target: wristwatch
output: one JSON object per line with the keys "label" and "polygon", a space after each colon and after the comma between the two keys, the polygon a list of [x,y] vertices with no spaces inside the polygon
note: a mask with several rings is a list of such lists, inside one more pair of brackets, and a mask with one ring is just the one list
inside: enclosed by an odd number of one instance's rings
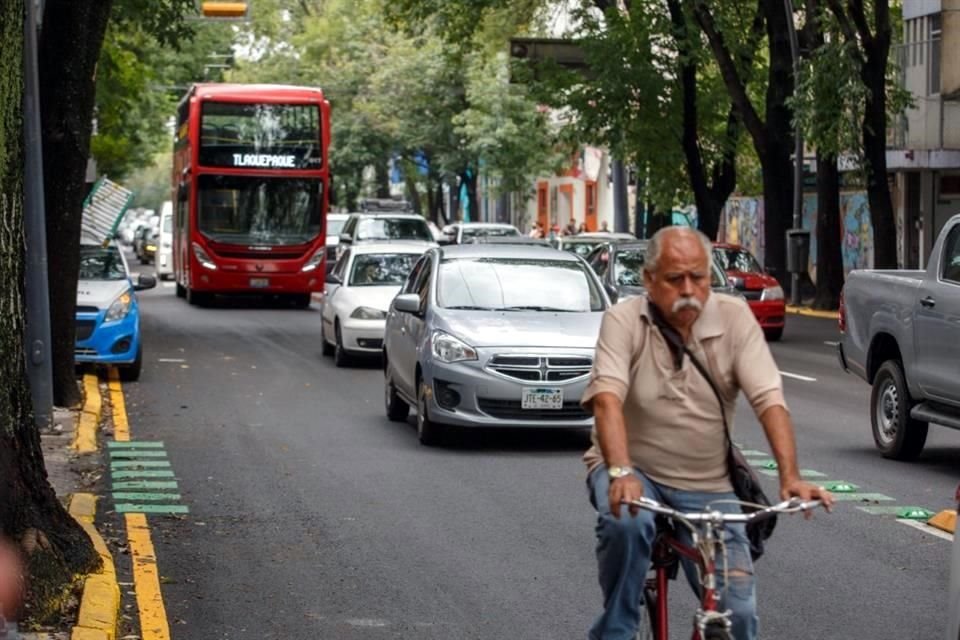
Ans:
{"label": "wristwatch", "polygon": [[607,473],[611,480],[625,477],[634,474],[633,468],[629,466],[618,466],[614,465],[607,468]]}

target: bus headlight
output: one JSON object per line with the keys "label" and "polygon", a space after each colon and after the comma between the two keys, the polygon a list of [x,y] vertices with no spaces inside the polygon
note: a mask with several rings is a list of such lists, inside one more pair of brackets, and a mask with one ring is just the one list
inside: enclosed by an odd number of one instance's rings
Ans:
{"label": "bus headlight", "polygon": [[192,248],[195,256],[203,267],[210,270],[216,270],[217,266],[216,265],[204,250],[197,242],[192,243]]}
{"label": "bus headlight", "polygon": [[302,269],[302,272],[307,272],[315,270],[323,260],[326,252],[326,247],[323,247],[314,254],[305,264]]}
{"label": "bus headlight", "polygon": [[129,291],[125,291],[112,302],[105,316],[105,322],[122,320],[128,315],[132,307],[132,296]]}

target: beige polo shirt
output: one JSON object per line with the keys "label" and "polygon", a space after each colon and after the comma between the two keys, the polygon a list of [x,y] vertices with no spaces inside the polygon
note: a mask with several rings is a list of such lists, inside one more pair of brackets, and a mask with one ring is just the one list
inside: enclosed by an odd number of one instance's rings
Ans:
{"label": "beige polo shirt", "polygon": [[[631,462],[655,482],[678,489],[708,492],[731,491],[726,466],[726,443],[720,406],[709,384],[685,355],[682,368],[677,372],[666,340],[650,319],[645,295],[614,306],[604,314],[590,382],[582,398],[582,405],[590,411],[593,397],[608,391],[622,400]],[[694,326],[688,346],[710,372],[723,397],[728,422],[733,429],[737,391],[742,390],[758,417],[774,405],[786,406],[779,373],[761,329],[744,300],[712,292]],[[604,462],[595,427],[591,447],[583,457],[590,471]]]}

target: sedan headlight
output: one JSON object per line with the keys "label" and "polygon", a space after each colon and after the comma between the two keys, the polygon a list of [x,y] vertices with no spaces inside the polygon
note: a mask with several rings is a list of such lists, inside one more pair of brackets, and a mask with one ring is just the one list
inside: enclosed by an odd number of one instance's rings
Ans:
{"label": "sedan headlight", "polygon": [[432,336],[432,352],[434,357],[440,361],[446,363],[451,363],[470,360],[477,360],[477,355],[476,350],[454,336],[438,331]]}
{"label": "sedan headlight", "polygon": [[133,297],[128,290],[115,299],[109,307],[105,316],[105,321],[116,321],[125,318],[129,313],[132,306]]}
{"label": "sedan headlight", "polygon": [[386,312],[365,306],[358,307],[352,312],[350,317],[354,319],[367,320],[381,320],[386,318]]}
{"label": "sedan headlight", "polygon": [[761,300],[764,301],[784,300],[784,291],[780,286],[776,285],[775,286],[764,288],[764,289],[761,295]]}

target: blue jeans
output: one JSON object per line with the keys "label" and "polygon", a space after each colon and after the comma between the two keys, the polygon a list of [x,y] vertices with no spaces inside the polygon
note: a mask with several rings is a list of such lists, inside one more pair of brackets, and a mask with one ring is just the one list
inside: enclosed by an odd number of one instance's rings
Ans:
{"label": "blue jeans", "polygon": [[[605,466],[600,466],[587,477],[590,499],[598,515],[596,528],[597,544],[596,551],[599,568],[599,580],[604,600],[604,610],[589,631],[589,640],[633,640],[638,630],[644,585],[649,568],[655,535],[655,517],[650,511],[641,510],[634,517],[625,506],[621,508],[619,519],[611,515],[608,496],[610,482]],[[744,524],[732,524],[725,528],[726,553],[729,584],[724,585],[724,569],[722,557],[717,558],[717,583],[722,596],[719,609],[732,611],[732,634],[738,640],[754,640],[757,636],[758,619],[756,614],[755,581]],[[737,498],[733,493],[708,493],[678,490],[655,483],[638,472],[646,496],[683,512],[700,511],[711,501]],[[696,569],[691,562],[683,561],[682,565],[692,587],[699,597],[700,590]],[[732,504],[719,504],[714,507],[720,511],[735,512],[740,508]],[[683,542],[690,544],[689,533],[681,527],[677,533]]]}

